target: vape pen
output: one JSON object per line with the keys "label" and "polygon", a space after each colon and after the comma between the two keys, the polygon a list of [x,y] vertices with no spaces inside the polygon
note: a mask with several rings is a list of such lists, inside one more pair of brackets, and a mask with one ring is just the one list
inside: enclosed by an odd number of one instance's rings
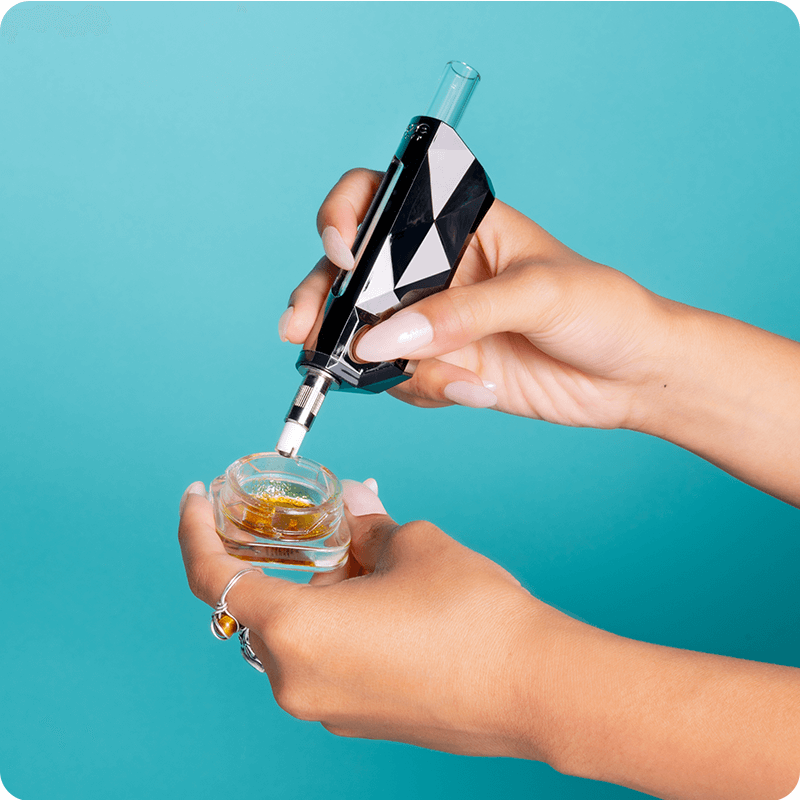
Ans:
{"label": "vape pen", "polygon": [[408,305],[448,287],[471,238],[494,200],[493,186],[481,165],[455,131],[480,77],[476,70],[462,62],[449,62],[427,114],[412,119],[360,227],[353,248],[355,267],[350,271],[340,270],[310,338],[311,346],[303,350],[297,362],[298,371],[305,376],[287,416],[276,449],[283,456],[294,457],[330,389],[379,393],[410,378],[409,361],[402,359],[391,362],[365,363],[355,356],[355,344],[364,332]]}

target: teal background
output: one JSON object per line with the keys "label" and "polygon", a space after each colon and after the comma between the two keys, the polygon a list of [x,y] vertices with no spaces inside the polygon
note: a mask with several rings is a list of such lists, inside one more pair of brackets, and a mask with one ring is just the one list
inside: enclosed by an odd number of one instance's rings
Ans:
{"label": "teal background", "polygon": [[[292,288],[322,254],[313,219],[320,201],[342,172],[355,165],[385,168],[410,117],[425,110],[445,60],[465,59],[484,76],[459,130],[486,167],[499,194],[585,256],[613,265],[659,293],[799,339],[800,251],[800,30],[792,11],[778,3],[114,3],[21,4],[10,9],[0,28],[0,267],[3,635],[0,639],[0,775],[9,792],[23,800],[90,798],[477,798],[499,793],[546,799],[632,799],[634,791],[560,775],[544,764],[458,757],[391,743],[338,739],[277,709],[265,678],[244,665],[234,644],[220,644],[208,634],[209,611],[187,589],[176,539],[178,499],[188,482],[213,478],[239,455],[272,448],[296,384],[296,347],[279,343],[275,327]],[[570,429],[463,408],[424,412],[382,397],[332,396],[304,449],[342,477],[377,478],[386,507],[398,519],[426,518],[505,566],[542,599],[615,633],[665,644],[800,667],[800,518],[797,512],[667,443],[633,433]]]}

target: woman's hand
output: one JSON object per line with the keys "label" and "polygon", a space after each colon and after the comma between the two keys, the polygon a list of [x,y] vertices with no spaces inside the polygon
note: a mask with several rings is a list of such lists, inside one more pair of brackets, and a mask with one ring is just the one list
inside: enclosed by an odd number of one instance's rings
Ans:
{"label": "woman's hand", "polygon": [[[361,483],[344,482],[352,543],[349,563],[335,572],[316,574],[307,586],[256,573],[245,574],[228,596],[231,613],[251,631],[251,645],[265,667],[278,705],[297,718],[318,721],[337,735],[395,740],[460,754],[548,758],[553,726],[551,706],[557,679],[548,662],[563,637],[584,626],[536,600],[503,568],[456,542],[429,522],[413,522],[400,526],[387,516],[377,495]],[[226,553],[215,530],[211,507],[205,497],[188,493],[182,516],[180,539],[190,586],[195,595],[213,607],[230,578],[242,568],[242,562]],[[520,715],[519,697],[526,697],[525,713]]]}
{"label": "woman's hand", "polygon": [[[623,274],[578,255],[519,212],[496,200],[468,247],[450,288],[400,311],[361,337],[356,354],[368,361],[408,358],[420,361],[412,379],[389,391],[399,399],[421,406],[463,405],[494,408],[505,412],[566,425],[634,429],[664,438],[692,451],[747,482],[792,503],[800,504],[800,460],[795,456],[800,435],[800,345],[738,321],[661,298]],[[317,222],[327,254],[293,293],[280,324],[281,338],[299,344],[309,335],[338,268],[353,268],[350,249],[382,174],[362,169],[346,173],[321,205]]]}
{"label": "woman's hand", "polygon": [[[657,373],[667,331],[661,300],[623,274],[580,257],[519,212],[496,200],[464,255],[450,290],[423,300],[367,333],[358,344],[357,354],[368,361],[408,357],[421,360],[412,379],[391,391],[397,397],[420,406],[448,405],[453,402],[477,406],[493,405],[501,411],[563,424],[611,428],[633,424],[636,395]],[[281,337],[298,344],[306,339],[322,306],[337,267],[353,268],[349,248],[382,175],[368,170],[355,170],[344,175],[320,208],[318,223],[327,255],[289,298],[292,311],[282,317]]]}
{"label": "woman's hand", "polygon": [[[228,595],[230,613],[251,631],[251,644],[265,668],[278,704],[296,718],[320,721],[331,732],[344,736],[395,740],[459,754],[518,757],[545,761],[562,772],[612,782],[675,800],[775,800],[788,794],[800,773],[800,670],[672,649],[621,638],[570,618],[534,598],[503,568],[461,545],[427,521],[399,525],[387,516],[376,494],[360,483],[345,482],[347,517],[353,539],[349,564],[332,573],[315,575],[307,586],[256,573],[246,573]],[[190,588],[211,607],[243,563],[224,552],[202,484],[192,484],[184,498],[179,535]]]}

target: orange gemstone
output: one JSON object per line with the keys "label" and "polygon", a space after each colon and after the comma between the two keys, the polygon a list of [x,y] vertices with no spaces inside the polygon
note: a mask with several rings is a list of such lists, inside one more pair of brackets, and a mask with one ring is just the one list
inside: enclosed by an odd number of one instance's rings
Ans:
{"label": "orange gemstone", "polygon": [[228,614],[224,613],[218,617],[217,622],[219,629],[229,638],[238,630],[238,622]]}

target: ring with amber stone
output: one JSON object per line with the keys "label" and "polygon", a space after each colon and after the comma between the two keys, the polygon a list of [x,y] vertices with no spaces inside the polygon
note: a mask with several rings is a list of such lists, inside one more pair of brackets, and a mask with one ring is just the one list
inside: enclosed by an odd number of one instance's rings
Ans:
{"label": "ring with amber stone", "polygon": [[232,577],[223,591],[220,599],[216,606],[211,618],[211,632],[218,640],[227,640],[243,628],[238,621],[228,610],[226,598],[229,592],[238,580],[245,574],[249,572],[260,571],[258,568],[253,567],[242,570]]}

